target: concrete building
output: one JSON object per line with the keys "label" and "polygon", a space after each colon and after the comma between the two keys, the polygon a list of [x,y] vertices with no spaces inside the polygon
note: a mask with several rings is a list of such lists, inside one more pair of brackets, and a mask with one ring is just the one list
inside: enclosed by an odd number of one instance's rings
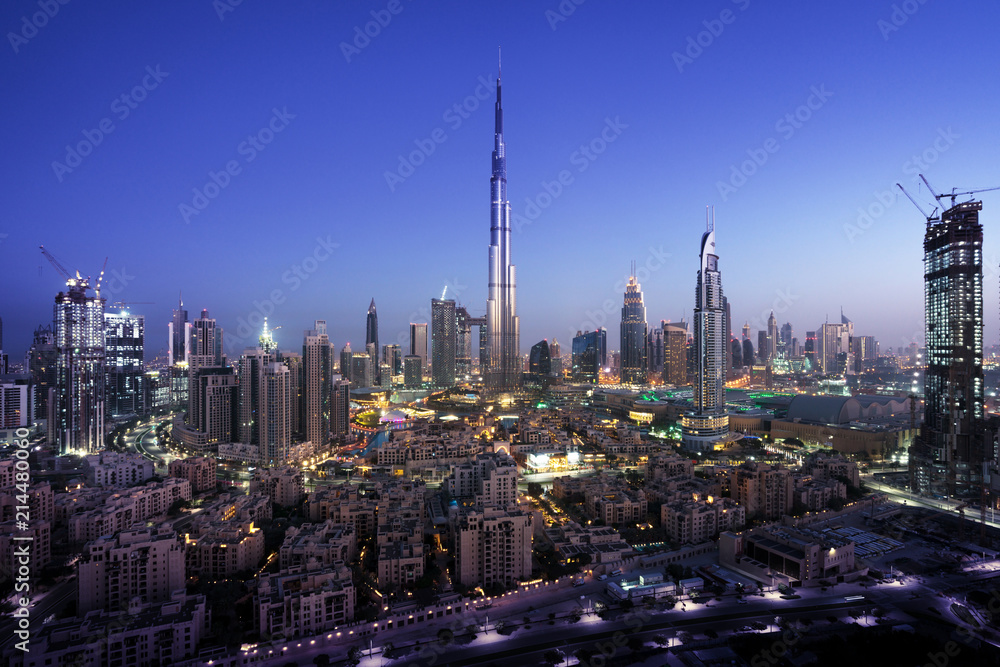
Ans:
{"label": "concrete building", "polygon": [[170,478],[158,483],[151,483],[121,491],[108,497],[104,504],[94,509],[72,515],[69,520],[69,540],[73,543],[88,542],[129,529],[135,522],[144,521],[153,517],[165,514],[172,504],[180,500],[191,500],[191,486],[187,480]]}
{"label": "concrete building", "polygon": [[451,476],[445,484],[452,498],[461,499],[477,505],[490,504],[510,509],[516,509],[518,500],[518,473],[517,466],[513,459],[505,454],[488,453],[478,455],[475,461],[453,466]]}
{"label": "concrete building", "polygon": [[263,637],[288,639],[316,634],[350,622],[354,619],[355,599],[355,590],[349,569],[345,566],[310,569],[299,567],[277,573],[263,573],[258,578],[255,609],[255,625]]}
{"label": "concrete building", "polygon": [[279,552],[280,558],[280,569],[285,570],[307,564],[311,559],[326,567],[334,565],[337,561],[348,563],[357,557],[358,544],[357,535],[352,524],[339,524],[328,520],[321,523],[306,523],[299,527],[289,527]]}
{"label": "concrete building", "polygon": [[80,616],[97,609],[112,611],[127,607],[134,597],[148,603],[169,601],[175,591],[184,591],[185,585],[184,549],[173,530],[136,527],[123,531],[115,536],[104,536],[86,545],[82,562],[78,565],[78,608]]}
{"label": "concrete building", "polygon": [[33,577],[51,562],[51,537],[52,523],[48,520],[36,519],[32,517],[28,523],[12,520],[0,522],[0,577],[12,579],[19,574],[23,549],[26,543],[30,543],[29,577]]}
{"label": "concrete building", "polygon": [[185,559],[188,576],[196,576],[210,580],[220,580],[254,572],[261,566],[265,555],[265,540],[263,531],[252,522],[234,519],[208,522],[199,524],[196,531],[184,536]]}
{"label": "concrete building", "polygon": [[308,496],[306,503],[306,515],[311,522],[322,522],[330,520],[334,523],[348,523],[353,525],[359,538],[375,534],[376,522],[377,502],[373,497],[363,495],[357,486],[346,484],[319,487]]}
{"label": "concrete building", "polygon": [[456,303],[451,299],[432,299],[431,303],[432,319],[431,339],[432,347],[432,356],[431,367],[434,386],[441,388],[449,388],[455,385],[456,372],[457,326]]}
{"label": "concrete building", "polygon": [[745,509],[730,499],[723,498],[713,499],[709,498],[664,504],[661,507],[661,524],[672,542],[682,544],[695,544],[711,540],[721,531],[740,529],[745,525]]}
{"label": "concrete building", "polygon": [[217,482],[216,467],[216,462],[214,458],[206,457],[191,457],[184,459],[176,459],[170,462],[168,469],[170,477],[185,479],[191,484],[192,492],[197,493],[215,490]]}
{"label": "concrete building", "polygon": [[455,579],[465,586],[512,586],[529,578],[531,574],[532,515],[519,510],[509,510],[499,507],[486,506],[478,510],[468,510],[459,514],[454,527],[455,553]]}
{"label": "concrete building", "polygon": [[302,429],[306,440],[324,448],[329,442],[331,427],[333,352],[327,333],[326,320],[316,320],[313,329],[305,331],[303,345],[303,406]]}
{"label": "concrete building", "polygon": [[291,466],[284,466],[280,468],[260,469],[255,470],[249,486],[250,493],[259,492],[270,498],[272,502],[284,507],[293,507],[299,505],[305,498],[304,482],[301,470]]}
{"label": "concrete building", "polygon": [[761,463],[748,462],[730,472],[729,484],[732,498],[745,508],[747,518],[758,516],[767,520],[778,519],[791,511],[794,499],[793,494],[793,479],[790,470]]}
{"label": "concrete building", "polygon": [[855,564],[854,541],[830,538],[815,531],[773,526],[766,526],[743,533],[723,532],[719,539],[719,560],[720,564],[752,577],[763,584],[773,586],[783,582],[793,585],[818,586],[823,581],[844,581],[868,572],[866,567],[860,572]]}
{"label": "concrete building", "polygon": [[153,462],[139,454],[107,451],[97,453],[85,456],[83,460],[84,474],[87,484],[96,487],[114,489],[130,487],[140,484],[153,477],[155,473]]}

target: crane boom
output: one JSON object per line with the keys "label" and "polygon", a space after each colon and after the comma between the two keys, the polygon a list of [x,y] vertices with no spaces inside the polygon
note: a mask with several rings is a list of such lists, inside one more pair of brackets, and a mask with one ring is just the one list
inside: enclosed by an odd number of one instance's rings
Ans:
{"label": "crane boom", "polygon": [[40,245],[40,249],[42,253],[50,263],[54,267],[64,280],[68,281],[72,279],[71,273],[49,252],[45,249],[43,245]]}
{"label": "crane boom", "polygon": [[935,219],[934,215],[938,209],[936,207],[930,216],[928,215],[922,206],[910,194],[901,184],[897,182],[897,186],[923,215],[928,222],[930,222]]}

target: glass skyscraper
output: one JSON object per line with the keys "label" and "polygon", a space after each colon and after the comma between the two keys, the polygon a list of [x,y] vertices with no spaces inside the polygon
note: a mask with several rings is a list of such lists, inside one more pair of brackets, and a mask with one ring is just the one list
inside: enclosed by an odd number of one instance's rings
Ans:
{"label": "glass skyscraper", "polygon": [[647,330],[646,311],[641,290],[633,272],[626,287],[620,328],[621,352],[621,362],[620,379],[622,384],[645,384],[647,380],[648,361],[647,356]]}

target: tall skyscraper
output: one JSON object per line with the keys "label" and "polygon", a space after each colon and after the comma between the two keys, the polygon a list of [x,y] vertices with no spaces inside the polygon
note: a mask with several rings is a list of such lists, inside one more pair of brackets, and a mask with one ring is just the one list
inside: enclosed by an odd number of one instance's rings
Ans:
{"label": "tall skyscraper", "polygon": [[733,374],[732,360],[729,342],[732,338],[732,333],[731,310],[728,298],[724,296],[723,299],[724,323],[723,330],[726,343],[724,346],[724,368],[725,378],[729,379]]}
{"label": "tall skyscraper", "polygon": [[89,278],[68,278],[66,292],[61,292],[55,297],[54,314],[55,339],[59,355],[56,398],[55,425],[48,426],[59,446],[60,454],[73,451],[92,453],[104,448],[105,395],[105,341],[104,300],[96,290],[93,296],[86,295],[90,287]]}
{"label": "tall skyscraper", "polygon": [[649,328],[647,335],[647,352],[648,368],[649,372],[659,374],[663,372],[664,358],[664,341],[663,326],[665,322],[661,321],[660,326]]}
{"label": "tall skyscraper", "polygon": [[389,366],[391,375],[396,376],[401,375],[403,371],[402,366],[402,354],[400,346],[396,344],[383,345],[382,356],[382,363]]}
{"label": "tall skyscraper", "polygon": [[288,368],[276,360],[276,346],[265,322],[264,329],[257,348],[247,348],[240,359],[239,370],[240,423],[238,431],[240,442],[257,445],[262,463],[265,467],[281,466],[287,459],[291,442],[290,403],[290,378]]}
{"label": "tall skyscraper", "polygon": [[60,356],[55,341],[55,334],[51,326],[38,326],[34,332],[33,341],[28,353],[27,369],[31,376],[35,397],[36,414],[41,418],[48,420],[49,428],[54,428],[54,418],[50,413],[50,406],[55,407],[54,393],[57,385],[58,368]]}
{"label": "tall skyscraper", "polygon": [[491,396],[515,390],[519,386],[522,368],[519,347],[519,320],[516,313],[516,271],[511,259],[510,205],[507,196],[507,181],[505,147],[503,132],[503,114],[501,102],[501,79],[498,73],[495,112],[495,145],[492,158],[491,195],[491,214],[487,316],[488,353],[485,375],[485,386],[487,395]]}
{"label": "tall skyscraper", "polygon": [[664,384],[672,384],[676,386],[686,385],[687,381],[687,328],[681,325],[662,322],[664,357],[662,376]]}
{"label": "tall skyscraper", "polygon": [[[220,382],[224,384],[230,381],[214,377],[210,382],[204,383],[199,380],[199,373],[204,369],[212,369],[213,376],[219,375],[213,370],[225,366],[225,358],[223,354],[223,330],[217,326],[216,320],[210,317],[207,309],[203,309],[199,318],[190,323],[184,323],[187,330],[185,346],[185,355],[187,362],[188,383],[186,424],[200,431],[198,424],[205,425],[210,419],[207,414],[207,406],[201,404],[205,397],[204,391],[196,391],[199,387],[203,389],[210,384],[215,391]],[[184,311],[185,321],[188,314]]]}
{"label": "tall skyscraper", "polygon": [[758,330],[757,353],[758,357],[762,363],[767,363],[769,360],[770,346],[766,330]]}
{"label": "tall skyscraper", "polygon": [[[366,326],[366,351],[370,351],[374,349],[374,354],[372,361],[374,369],[373,385],[381,385],[380,363],[378,355],[381,350],[379,343],[378,328],[378,318],[374,298],[372,298],[370,306],[367,313]],[[374,344],[374,348],[367,347]]]}
{"label": "tall skyscraper", "polygon": [[742,335],[743,339],[748,340],[750,339],[750,330],[751,332],[750,326],[747,321],[742,328]]}
{"label": "tall skyscraper", "polygon": [[648,361],[647,356],[647,330],[646,311],[640,286],[636,279],[634,267],[625,291],[620,330],[621,352],[621,361],[620,380],[622,384],[645,384],[647,380]]}
{"label": "tall skyscraper", "polygon": [[112,417],[132,415],[141,415],[144,411],[144,316],[132,316],[123,310],[118,313],[105,313],[106,400],[107,414]]}
{"label": "tall skyscraper", "polygon": [[768,346],[767,361],[773,361],[778,357],[777,352],[780,336],[777,322],[772,309],[767,322],[767,342]]}
{"label": "tall skyscraper", "polygon": [[607,360],[607,338],[605,329],[601,328],[591,332],[578,332],[572,342],[572,376],[574,381],[598,384],[600,380],[600,372]]}
{"label": "tall skyscraper", "polygon": [[915,491],[940,495],[970,495],[979,500],[978,484],[982,483],[982,466],[993,459],[992,442],[985,437],[982,420],[984,415],[982,257],[983,228],[979,220],[980,200],[955,205],[927,222],[924,244],[924,269],[926,368],[924,379],[924,420],[919,436],[910,451],[911,485]]}
{"label": "tall skyscraper", "polygon": [[329,442],[331,412],[332,372],[332,350],[327,333],[326,320],[316,320],[313,329],[304,331],[303,352],[303,399],[304,409],[303,428],[305,440],[319,447],[326,446]]}
{"label": "tall skyscraper", "polygon": [[405,388],[410,389],[419,389],[422,385],[422,360],[420,356],[416,355],[407,355],[403,357],[404,383]]}
{"label": "tall skyscraper", "polygon": [[168,326],[169,341],[168,362],[171,366],[187,361],[187,344],[189,333],[188,312],[184,309],[182,298],[179,298],[178,308],[173,310],[173,314],[172,319]]}
{"label": "tall skyscraper", "polygon": [[333,433],[337,436],[342,436],[347,434],[350,429],[350,391],[351,383],[346,380],[338,380],[333,383],[332,398],[331,418]]}
{"label": "tall skyscraper", "polygon": [[531,348],[529,359],[529,372],[535,376],[547,376],[552,372],[552,368],[550,352],[550,347],[547,340],[542,340]]}
{"label": "tall skyscraper", "polygon": [[753,365],[755,362],[755,351],[751,340],[746,335],[742,341],[742,361],[743,365],[748,367]]}
{"label": "tall skyscraper", "polygon": [[821,371],[825,374],[833,374],[844,373],[838,360],[839,355],[851,353],[851,336],[853,325],[849,327],[847,323],[832,323],[826,322],[821,325],[817,341],[819,345],[818,356]]}
{"label": "tall skyscraper", "polygon": [[733,369],[739,369],[743,367],[742,354],[742,345],[740,340],[733,338],[730,343],[731,352],[730,357],[732,360],[732,365]]}
{"label": "tall skyscraper", "polygon": [[438,387],[446,388],[455,386],[457,334],[457,321],[455,301],[450,299],[432,299],[432,357],[431,366],[434,384]]}
{"label": "tall skyscraper", "polygon": [[817,335],[815,331],[806,331],[806,338],[803,353],[806,363],[807,370],[815,370],[819,368],[818,354]]}
{"label": "tall skyscraper", "polygon": [[786,358],[795,356],[795,351],[793,343],[793,329],[791,323],[786,323],[781,326],[779,337],[779,348],[778,346],[779,356]]}
{"label": "tall skyscraper", "polygon": [[351,371],[350,378],[353,385],[362,388],[372,387],[374,374],[373,365],[371,355],[367,352],[356,352],[352,354],[351,365]]}
{"label": "tall skyscraper", "polygon": [[472,374],[472,319],[464,306],[456,306],[457,325],[456,332],[457,337],[456,350],[456,375],[463,380]]}
{"label": "tall skyscraper", "polygon": [[711,450],[716,442],[726,438],[729,433],[729,422],[725,404],[724,373],[725,348],[728,343],[724,328],[724,313],[723,292],[715,241],[714,220],[709,219],[707,230],[702,237],[694,316],[695,383],[693,389],[694,409],[682,417],[682,436],[684,445],[690,449]]}
{"label": "tall skyscraper", "polygon": [[427,338],[427,323],[410,323],[410,347],[409,354],[421,357],[422,372],[426,372],[428,365]]}
{"label": "tall skyscraper", "polygon": [[340,375],[346,380],[350,381],[352,377],[351,378],[353,359],[353,352],[349,342],[347,342],[340,352]]}

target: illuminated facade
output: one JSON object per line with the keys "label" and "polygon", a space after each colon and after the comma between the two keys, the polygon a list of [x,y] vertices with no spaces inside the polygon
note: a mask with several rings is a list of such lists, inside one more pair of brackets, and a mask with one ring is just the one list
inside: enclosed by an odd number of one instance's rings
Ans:
{"label": "illuminated facade", "polygon": [[326,320],[317,320],[313,329],[305,331],[303,346],[303,394],[304,414],[302,425],[306,441],[324,447],[329,441],[331,417],[333,351],[327,333]]}
{"label": "illuminated facade", "polygon": [[378,332],[378,317],[375,303],[373,298],[367,313],[366,324],[366,349],[371,354],[369,346],[374,345],[374,353],[372,357],[372,361],[374,369],[373,381],[373,385],[381,385],[381,369],[378,357],[380,350]]}
{"label": "illuminated facade", "polygon": [[488,343],[487,366],[484,374],[486,393],[491,396],[516,390],[520,384],[522,367],[519,344],[519,320],[516,314],[516,272],[511,260],[511,241],[510,204],[507,198],[506,159],[503,129],[503,113],[501,103],[501,80],[498,74],[495,113],[495,146],[492,156],[491,199],[491,214],[487,314],[487,339]]}
{"label": "illuminated facade", "polygon": [[125,310],[118,313],[105,313],[105,337],[107,412],[109,416],[137,415],[144,413],[144,318],[140,316],[130,316]]}
{"label": "illuminated facade", "polygon": [[633,274],[626,287],[620,329],[621,351],[621,363],[620,378],[622,384],[645,384],[647,380],[648,363],[647,352],[647,328],[646,313],[641,288]]}
{"label": "illuminated facade", "polygon": [[701,242],[700,265],[697,281],[694,326],[695,382],[693,388],[694,410],[682,416],[682,436],[684,446],[697,450],[712,449],[718,441],[725,439],[729,433],[729,423],[726,411],[724,394],[726,346],[728,342],[725,329],[724,301],[715,240],[714,222],[710,220]]}
{"label": "illuminated facade", "polygon": [[664,323],[662,327],[664,360],[662,374],[663,382],[677,386],[687,384],[687,330],[684,323],[679,324]]}
{"label": "illuminated facade", "polygon": [[607,339],[606,330],[602,328],[595,331],[583,333],[579,332],[572,340],[572,377],[575,382],[582,382],[599,383],[601,368],[606,364],[607,356]]}
{"label": "illuminated facade", "polygon": [[431,370],[435,386],[442,388],[447,388],[455,385],[456,368],[457,324],[456,305],[454,300],[448,299],[432,299],[431,304],[432,332],[431,330],[432,354]]}
{"label": "illuminated facade", "polygon": [[983,229],[978,217],[983,203],[974,201],[957,205],[943,212],[941,218],[928,221],[924,242],[926,369],[924,379],[925,411],[921,434],[910,453],[911,483],[915,491],[940,495],[960,494],[981,481],[981,465],[993,456],[986,446],[981,429],[984,412],[982,262]]}
{"label": "illuminated facade", "polygon": [[59,293],[55,298],[54,315],[55,340],[59,355],[54,428],[50,428],[62,454],[72,451],[95,452],[104,447],[105,393],[105,342],[104,299],[95,291],[95,296],[88,296],[89,278],[72,278],[67,281],[67,291]]}

